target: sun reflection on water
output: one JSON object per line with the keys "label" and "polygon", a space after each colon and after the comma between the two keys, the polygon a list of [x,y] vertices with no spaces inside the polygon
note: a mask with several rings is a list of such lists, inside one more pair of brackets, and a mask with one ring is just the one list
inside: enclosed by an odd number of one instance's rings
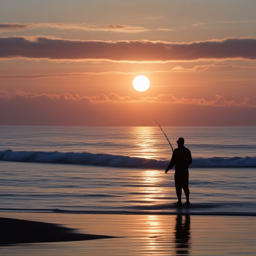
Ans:
{"label": "sun reflection on water", "polygon": [[[173,222],[171,223],[169,219],[167,226],[162,216],[156,215],[148,215],[144,218],[146,218],[146,222],[147,228],[144,230],[148,238],[147,243],[147,250],[153,253],[151,255],[158,255],[156,253],[163,249],[163,243],[169,243],[170,251],[174,249],[177,255],[190,255],[190,250],[192,244],[190,240],[190,216],[177,215],[176,218],[175,227]],[[174,220],[172,217],[170,219]]]}
{"label": "sun reflection on water", "polygon": [[159,148],[157,142],[157,136],[155,127],[133,127],[131,130],[131,134],[132,138],[135,142],[135,148],[133,153],[135,153],[137,157],[140,157],[150,159],[155,158],[153,159],[161,158],[161,156]]}
{"label": "sun reflection on water", "polygon": [[158,170],[145,170],[141,172],[141,183],[144,185],[140,188],[143,193],[141,200],[145,202],[146,204],[143,203],[143,207],[144,207],[146,211],[150,211],[154,212],[162,209],[168,202],[166,202],[166,194],[168,191],[162,186],[163,178],[164,180],[163,174],[164,173]]}
{"label": "sun reflection on water", "polygon": [[147,215],[147,221],[146,221],[148,229],[147,231],[147,235],[149,238],[148,244],[148,248],[151,252],[152,251],[156,250],[156,247],[159,246],[157,241],[156,240],[161,238],[162,233],[166,231],[164,229],[163,231],[162,223],[159,219],[159,216],[157,215]]}

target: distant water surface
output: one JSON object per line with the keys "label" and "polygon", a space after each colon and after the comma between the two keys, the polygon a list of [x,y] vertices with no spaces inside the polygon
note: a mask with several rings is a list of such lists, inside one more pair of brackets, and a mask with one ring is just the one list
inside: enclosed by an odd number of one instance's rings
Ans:
{"label": "distant water surface", "polygon": [[[95,154],[97,153],[114,155],[118,155],[159,159],[169,159],[172,152],[167,141],[161,131],[158,127],[62,127],[40,126],[0,126],[0,151],[10,149],[14,151],[49,151],[72,152],[87,152]],[[250,156],[255,157],[256,153],[256,127],[163,127],[163,128],[174,148],[176,147],[176,142],[179,137],[184,137],[186,146],[190,148],[194,157],[235,157],[233,156],[241,157]]]}
{"label": "distant water surface", "polygon": [[[161,131],[158,127],[52,127],[0,126],[0,160],[11,161],[33,162],[48,163],[63,163],[104,166],[138,168],[161,169],[165,167],[171,156],[172,152],[171,148]],[[256,131],[255,127],[163,127],[173,146],[175,149],[177,139],[181,136],[185,138],[185,144],[191,151],[194,160],[191,167],[256,167]]]}

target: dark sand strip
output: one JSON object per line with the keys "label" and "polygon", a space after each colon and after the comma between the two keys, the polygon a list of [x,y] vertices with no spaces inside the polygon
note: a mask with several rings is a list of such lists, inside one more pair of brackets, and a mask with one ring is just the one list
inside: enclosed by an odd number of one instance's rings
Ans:
{"label": "dark sand strip", "polygon": [[111,236],[97,235],[77,233],[75,229],[72,229],[55,224],[15,219],[7,218],[0,218],[0,245],[9,245],[19,243],[28,243],[51,242],[76,241],[95,239],[114,238]]}

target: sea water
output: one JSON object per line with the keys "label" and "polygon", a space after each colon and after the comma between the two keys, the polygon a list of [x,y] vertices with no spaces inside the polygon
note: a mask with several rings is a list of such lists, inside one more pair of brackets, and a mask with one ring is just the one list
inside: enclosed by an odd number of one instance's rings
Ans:
{"label": "sea water", "polygon": [[172,150],[159,127],[63,127],[23,126],[0,126],[0,194],[1,202],[0,211],[15,212],[32,212],[97,213],[102,214],[115,213],[138,214],[178,214],[176,213],[207,215],[231,215],[256,216],[256,127],[162,127],[175,149],[178,137],[185,137],[185,146],[191,150],[193,161],[190,170],[191,207],[175,208],[172,203],[176,201],[174,185],[173,169],[165,175],[164,171],[170,160],[172,154]]}

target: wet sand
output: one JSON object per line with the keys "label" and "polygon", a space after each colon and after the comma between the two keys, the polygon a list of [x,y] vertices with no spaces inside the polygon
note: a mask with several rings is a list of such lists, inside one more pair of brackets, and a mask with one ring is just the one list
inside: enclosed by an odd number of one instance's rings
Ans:
{"label": "wet sand", "polygon": [[0,255],[219,255],[256,255],[256,217],[234,216],[193,216],[171,215],[143,215],[91,214],[69,214],[47,213],[7,213],[1,212],[0,217],[44,222],[54,224],[51,228],[61,227],[55,224],[59,224],[66,230],[73,229],[78,229],[75,234],[96,234],[104,236],[113,236],[117,238],[91,240],[87,241],[59,242],[49,242],[39,243],[17,244],[10,246],[0,246]]}

